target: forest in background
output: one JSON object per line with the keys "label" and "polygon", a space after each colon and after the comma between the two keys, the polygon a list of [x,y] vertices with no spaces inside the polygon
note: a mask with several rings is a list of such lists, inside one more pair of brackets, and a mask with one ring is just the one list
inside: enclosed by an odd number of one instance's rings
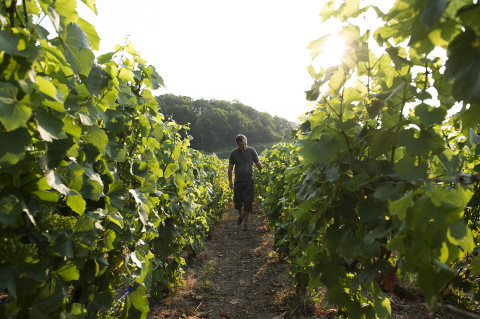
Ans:
{"label": "forest in background", "polygon": [[165,94],[156,97],[159,107],[159,112],[179,124],[190,126],[189,134],[192,136],[191,147],[195,149],[210,152],[222,150],[235,147],[234,137],[239,133],[247,135],[249,145],[265,144],[288,141],[291,136],[291,131],[295,128],[296,124],[278,116],[273,116],[265,112],[260,112],[238,101],[208,100],[203,99],[195,100],[189,97],[170,94]]}

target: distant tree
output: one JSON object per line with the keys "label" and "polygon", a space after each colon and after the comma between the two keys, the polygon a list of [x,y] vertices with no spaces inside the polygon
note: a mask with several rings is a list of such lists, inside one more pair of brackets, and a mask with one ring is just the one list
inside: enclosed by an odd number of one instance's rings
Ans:
{"label": "distant tree", "polygon": [[180,124],[189,124],[190,129],[189,133],[192,137],[191,146],[195,149],[210,152],[227,149],[234,146],[234,136],[240,133],[244,134],[248,137],[250,145],[261,144],[265,144],[289,140],[292,131],[296,125],[283,118],[277,116],[273,117],[269,114],[265,112],[260,112],[250,107],[243,104],[237,100],[230,102],[222,100],[193,100],[189,97],[170,94],[165,94],[156,97],[159,107],[159,111],[168,118],[171,118]]}
{"label": "distant tree", "polygon": [[217,108],[215,109],[211,109],[199,116],[195,124],[191,129],[191,134],[193,138],[191,143],[192,147],[203,151],[212,152],[220,145],[225,144],[224,138],[227,136],[229,129],[227,118],[227,111]]}
{"label": "distant tree", "polygon": [[211,103],[210,105],[209,101],[202,99],[198,100],[196,100],[192,102],[192,110],[195,114],[197,117],[211,108]]}
{"label": "distant tree", "polygon": [[178,96],[171,94],[167,94],[156,97],[156,99],[159,105],[159,110],[166,118],[170,118],[174,119],[178,123],[184,125],[188,124],[192,125],[196,122],[197,116],[192,107],[192,98],[183,96]]}

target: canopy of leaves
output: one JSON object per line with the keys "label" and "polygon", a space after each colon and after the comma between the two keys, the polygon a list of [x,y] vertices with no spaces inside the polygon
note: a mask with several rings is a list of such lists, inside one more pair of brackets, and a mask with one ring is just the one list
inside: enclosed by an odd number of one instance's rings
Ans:
{"label": "canopy of leaves", "polygon": [[[343,26],[338,36],[343,38],[347,47],[338,66],[327,69],[313,65],[309,68],[314,82],[306,97],[317,105],[296,133],[293,143],[277,145],[267,152],[262,160],[265,170],[257,180],[257,187],[264,211],[275,233],[276,246],[290,263],[293,277],[300,287],[327,287],[329,302],[336,304],[350,318],[389,318],[391,308],[387,292],[396,293],[400,284],[398,277],[414,273],[427,306],[436,309],[445,291],[468,292],[478,298],[479,248],[479,204],[480,140],[478,133],[480,118],[479,52],[480,32],[478,0],[397,0],[389,12],[383,12],[369,1],[349,0],[333,0],[326,3],[320,15],[324,21],[336,18]],[[320,38],[309,45],[314,57],[321,51],[324,41]],[[368,22],[376,18],[379,26],[372,30]]]}
{"label": "canopy of leaves", "polygon": [[[189,147],[189,139],[181,135],[187,128],[170,120],[165,121],[152,94],[164,82],[154,67],[141,58],[130,42],[115,47],[111,52],[95,57],[99,39],[94,27],[79,17],[76,12],[77,0],[0,1],[0,291],[8,295],[0,304],[0,318],[146,318],[149,308],[148,296],[160,297],[179,284],[183,261],[182,252],[197,253],[213,226],[220,217],[227,202],[226,164],[214,156],[203,155]],[[38,23],[49,20],[55,31],[52,35]],[[82,0],[95,13],[95,0]]]}

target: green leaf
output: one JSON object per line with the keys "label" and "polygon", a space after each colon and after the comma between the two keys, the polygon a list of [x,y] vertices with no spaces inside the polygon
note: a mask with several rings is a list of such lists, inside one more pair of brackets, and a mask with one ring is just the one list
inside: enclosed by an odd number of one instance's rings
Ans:
{"label": "green leaf", "polygon": [[50,170],[46,175],[46,179],[49,186],[56,190],[60,193],[64,195],[67,195],[70,191],[70,190],[61,177],[52,170]]}
{"label": "green leaf", "polygon": [[474,256],[470,262],[471,271],[471,275],[475,277],[479,275],[480,273],[480,256]]}
{"label": "green leaf", "polygon": [[425,300],[427,305],[430,309],[435,309],[437,306],[438,297],[440,292],[456,273],[446,265],[442,263],[437,260],[433,260],[433,264],[422,264],[422,265],[418,273],[418,283],[422,291],[425,296]]}
{"label": "green leaf", "polygon": [[88,90],[91,94],[97,98],[101,97],[111,78],[111,76],[98,65],[94,64],[91,69],[87,81],[87,86]]}
{"label": "green leaf", "polygon": [[390,318],[391,312],[391,308],[390,299],[384,296],[382,297],[376,297],[374,301],[374,309],[378,316],[378,318]]}
{"label": "green leaf", "polygon": [[448,4],[447,0],[428,0],[428,1],[423,11],[422,15],[422,19],[428,29],[431,29],[440,19]]}
{"label": "green leaf", "polygon": [[374,194],[374,198],[375,198],[382,201],[396,200],[400,198],[404,195],[405,190],[405,186],[402,184],[385,184],[380,186],[375,190]]}
{"label": "green leaf", "polygon": [[376,158],[380,155],[388,155],[392,151],[392,147],[397,144],[397,134],[390,130],[385,130],[387,131],[382,131],[375,133],[372,139],[370,149],[370,155],[372,158]]}
{"label": "green leaf", "polygon": [[51,203],[55,203],[58,201],[59,197],[57,193],[53,191],[33,191],[32,194],[33,195],[37,197],[40,201],[50,202]]}
{"label": "green leaf", "polygon": [[144,207],[149,208],[151,204],[145,194],[138,189],[130,189],[129,192],[134,198],[136,203],[141,206],[146,206]]}
{"label": "green leaf", "polygon": [[68,206],[75,212],[80,215],[82,215],[85,211],[86,207],[86,203],[82,196],[79,193],[75,191],[70,191],[68,195],[67,196],[67,202],[66,200],[67,206]]}
{"label": "green leaf", "polygon": [[51,170],[55,168],[59,165],[60,161],[64,160],[68,155],[70,149],[74,149],[79,146],[74,142],[73,138],[69,136],[65,139],[59,140],[54,140],[50,143],[47,144],[47,150],[45,154],[42,158],[41,164],[43,169],[47,169]]}
{"label": "green leaf", "polygon": [[127,155],[127,150],[125,146],[124,145],[120,145],[115,142],[109,142],[105,149],[106,153],[110,158],[111,159],[117,162],[123,162],[125,159]]}
{"label": "green leaf", "polygon": [[357,16],[359,12],[359,8],[360,0],[346,0],[345,2],[345,6],[343,9],[342,13],[345,17],[352,18],[356,17]]}
{"label": "green leaf", "polygon": [[473,103],[472,101],[471,106],[468,110],[463,111],[462,113],[458,114],[459,120],[460,118],[462,122],[464,127],[468,129],[474,127],[475,127],[475,125],[480,123],[480,103]]}
{"label": "green leaf", "polygon": [[147,313],[148,315],[149,309],[147,295],[147,288],[141,285],[137,285],[133,291],[127,295],[127,300],[125,306],[124,316],[121,318],[136,318],[143,319],[147,318]]}
{"label": "green leaf", "polygon": [[80,0],[84,3],[96,14],[97,14],[97,10],[95,4],[95,0]]}
{"label": "green leaf", "polygon": [[66,28],[64,41],[65,51],[65,56],[67,60],[71,65],[73,71],[77,74],[82,74],[88,76],[89,72],[91,68],[95,57],[91,50],[91,46],[87,36],[78,24],[72,22],[68,24]]}
{"label": "green leaf", "polygon": [[122,68],[121,68],[118,76],[123,82],[128,83],[128,82],[135,83],[134,74],[130,69],[124,67]]}
{"label": "green leaf", "polygon": [[8,291],[8,296],[13,299],[16,299],[17,295],[17,282],[16,278],[18,278],[17,267],[13,266],[8,266],[1,264],[0,265],[0,288],[7,289]]}
{"label": "green leaf", "polygon": [[69,312],[67,313],[63,313],[61,314],[61,318],[68,319],[82,318],[86,316],[87,315],[87,311],[82,304],[77,303],[73,303]]}
{"label": "green leaf", "polygon": [[385,202],[378,201],[373,198],[369,197],[359,203],[358,212],[360,219],[360,223],[367,223],[378,219],[384,216],[387,210],[387,207]]}
{"label": "green leaf", "polygon": [[411,191],[408,193],[400,199],[395,201],[392,201],[389,206],[389,209],[392,216],[397,216],[401,221],[405,220],[407,213],[408,209],[414,206],[414,202],[413,200],[415,193],[416,192]]}
{"label": "green leaf", "polygon": [[361,186],[365,185],[369,181],[370,177],[367,173],[361,173],[356,175],[345,183],[346,189],[353,192],[358,191]]}
{"label": "green leaf", "polygon": [[80,278],[80,274],[78,269],[77,269],[76,265],[69,261],[62,266],[57,270],[56,269],[55,274],[59,276],[66,282],[75,281],[79,279]]}
{"label": "green leaf", "polygon": [[332,165],[334,166],[329,166],[326,171],[326,180],[333,183],[337,181],[340,176],[340,170],[338,165]]}
{"label": "green leaf", "polygon": [[103,197],[103,182],[100,175],[94,171],[90,164],[84,164],[84,173],[82,177],[83,179],[83,184],[80,191],[83,197],[96,201]]}
{"label": "green leaf", "polygon": [[108,216],[108,220],[113,223],[117,225],[118,227],[123,228],[124,226],[124,219],[122,215],[118,213],[114,214],[115,213],[110,212]]}
{"label": "green leaf", "polygon": [[444,121],[447,114],[447,110],[442,107],[432,107],[424,103],[423,103],[415,107],[415,115],[419,117],[422,125],[428,126],[436,124],[440,124]]}
{"label": "green leaf", "polygon": [[466,144],[472,151],[475,150],[480,143],[480,134],[477,134],[471,127],[468,131],[468,136],[466,141],[465,142]]}
{"label": "green leaf", "polygon": [[433,204],[438,207],[445,205],[446,206],[454,209],[460,212],[462,212],[470,200],[473,193],[468,189],[466,189],[459,185],[456,186],[458,187],[449,189],[441,187],[435,187],[427,191],[427,192],[431,199]]}
{"label": "green leaf", "polygon": [[381,225],[370,231],[364,236],[363,241],[366,246],[370,246],[374,243],[376,239],[380,238],[381,239],[385,237],[391,233],[391,229],[385,229],[385,226]]}
{"label": "green leaf", "polygon": [[171,176],[173,175],[177,168],[177,164],[175,163],[169,163],[165,169],[165,171],[164,175],[165,179],[167,179]]}
{"label": "green leaf", "polygon": [[55,174],[57,174],[67,186],[70,189],[78,191],[81,187],[83,182],[82,181],[82,175],[84,171],[82,166],[74,162],[70,162],[68,165],[64,165],[60,166],[55,170]]}
{"label": "green leaf", "polygon": [[302,146],[298,152],[299,156],[303,159],[308,163],[313,163],[328,164],[332,162],[337,156],[337,152],[343,149],[346,147],[338,135],[332,136],[325,134],[321,136],[319,141],[308,141],[302,142]]}
{"label": "green leaf", "polygon": [[1,50],[6,52],[8,54],[14,56],[21,56],[25,57],[29,55],[31,53],[25,50],[18,50],[19,44],[19,39],[17,36],[10,32],[6,30],[0,30],[0,43],[2,43],[2,46]]}
{"label": "green leaf", "polygon": [[94,27],[94,26],[89,23],[80,17],[77,21],[83,31],[84,31],[88,38],[92,50],[97,51],[99,50],[99,46],[100,40],[99,36]]}
{"label": "green leaf", "polygon": [[158,74],[154,66],[148,66],[146,70],[152,74],[150,74],[151,78],[152,88],[155,90],[161,87],[165,86],[163,78]]}
{"label": "green leaf", "polygon": [[11,194],[4,197],[0,200],[0,223],[6,225],[10,225],[16,221],[18,217],[22,215],[22,206],[18,198]]}
{"label": "green leaf", "polygon": [[93,52],[89,49],[79,49],[72,47],[66,51],[66,56],[67,60],[71,65],[72,69],[74,73],[79,74],[88,75],[94,60],[94,56]]}
{"label": "green leaf", "polygon": [[406,147],[407,152],[415,156],[422,155],[426,155],[431,153],[435,154],[444,150],[445,146],[441,137],[436,133],[430,130],[421,130],[418,137],[415,137],[415,131],[412,127],[411,129],[404,130],[399,133],[398,144]]}
{"label": "green leaf", "polygon": [[314,59],[325,50],[325,45],[331,37],[331,35],[327,34],[315,40],[310,42],[306,48],[311,50],[310,56],[311,54],[312,59]]}
{"label": "green leaf", "polygon": [[394,168],[397,172],[399,177],[404,180],[410,180],[415,181],[424,180],[428,178],[428,166],[426,162],[421,162],[417,167],[415,158],[409,157],[405,157],[396,162]]}
{"label": "green leaf", "polygon": [[29,118],[32,112],[30,108],[26,105],[22,103],[17,102],[17,98],[18,90],[15,86],[9,83],[0,83],[0,121],[8,132],[16,129],[25,125]]}
{"label": "green leaf", "polygon": [[438,156],[441,161],[442,164],[445,168],[446,173],[449,178],[453,179],[458,177],[458,169],[460,162],[460,156],[457,154],[452,150],[447,148],[441,153]]}
{"label": "green leaf", "polygon": [[326,21],[336,12],[336,8],[335,7],[336,1],[328,1],[322,8],[320,14],[321,19],[322,17],[322,22]]}
{"label": "green leaf", "polygon": [[180,192],[184,187],[185,189],[187,177],[186,175],[177,174],[179,175],[175,175],[175,179],[174,182],[177,187],[179,190]]}
{"label": "green leaf", "polygon": [[477,71],[480,67],[480,49],[478,46],[478,39],[477,34],[472,30],[468,29],[461,33],[449,44],[448,49],[449,50],[448,59],[446,63],[446,69],[445,73],[449,78],[454,80],[452,91],[453,94],[457,99],[480,103],[480,75]]}
{"label": "green leaf", "polygon": [[108,137],[105,132],[105,131],[100,128],[97,126],[89,126],[86,132],[82,135],[82,139],[87,143],[93,146],[97,149],[100,154],[104,154],[105,153],[105,149],[108,142]]}
{"label": "green leaf", "polygon": [[97,59],[97,63],[101,65],[102,64],[104,64],[112,60],[112,59],[115,54],[115,52],[110,52],[99,56]]}
{"label": "green leaf", "polygon": [[86,34],[78,24],[72,22],[67,25],[65,33],[65,45],[68,47],[73,47],[79,49],[91,49],[91,45],[87,35]]}
{"label": "green leaf", "polygon": [[109,190],[107,194],[107,198],[108,198],[112,206],[118,209],[121,209],[126,203],[129,194],[122,181],[117,181],[112,183],[108,186]]}
{"label": "green leaf", "polygon": [[77,218],[77,221],[73,229],[74,232],[78,233],[82,232],[91,233],[94,228],[95,221],[92,218],[87,215],[82,215]]}
{"label": "green leaf", "polygon": [[55,139],[63,139],[67,137],[63,129],[64,127],[63,121],[59,118],[55,116],[51,113],[43,112],[36,112],[37,127],[40,135],[44,141],[51,142]]}
{"label": "green leaf", "polygon": [[25,128],[20,128],[10,132],[0,133],[0,164],[10,165],[14,165],[19,161],[24,158],[25,152],[25,148],[31,143],[31,138],[28,132]]}
{"label": "green leaf", "polygon": [[53,99],[59,102],[63,102],[63,97],[62,93],[58,90],[57,89],[52,82],[48,80],[41,76],[36,76],[36,83],[40,92]]}
{"label": "green leaf", "polygon": [[449,226],[447,234],[447,237],[452,244],[462,247],[465,252],[471,252],[475,246],[474,247],[474,243],[473,236],[469,228],[465,225],[465,221],[460,219],[454,223]]}

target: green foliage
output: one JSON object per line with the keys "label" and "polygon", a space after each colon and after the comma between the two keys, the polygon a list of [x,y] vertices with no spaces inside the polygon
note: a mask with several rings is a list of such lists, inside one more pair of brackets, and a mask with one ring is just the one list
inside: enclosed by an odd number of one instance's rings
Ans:
{"label": "green foliage", "polygon": [[[147,64],[129,42],[118,46],[111,52],[95,58],[92,50],[98,49],[98,36],[93,27],[76,14],[76,0],[52,1],[28,1],[18,4],[15,0],[0,2],[0,38],[2,45],[0,53],[0,234],[0,288],[8,293],[8,303],[0,305],[0,317],[39,318],[79,317],[86,318],[106,317],[145,318],[149,309],[147,295],[159,296],[178,284],[184,262],[180,255],[183,251],[198,251],[218,219],[227,201],[226,164],[211,156],[206,156],[190,148],[188,139],[182,138],[186,127],[164,119],[152,94],[164,82],[153,66]],[[37,22],[49,18],[56,34],[50,34]],[[132,291],[121,301],[118,291],[131,287]],[[83,1],[95,12],[94,0]]]}
{"label": "green foliage", "polygon": [[240,133],[246,135],[249,140],[249,145],[266,144],[290,140],[291,132],[295,127],[295,124],[277,116],[273,117],[267,113],[261,113],[237,101],[230,102],[211,100],[193,100],[188,97],[177,96],[170,94],[167,94],[156,97],[161,113],[180,124],[189,125],[191,129],[189,133],[192,137],[192,148],[209,152],[232,148],[235,144],[234,137]]}
{"label": "green foliage", "polygon": [[[343,55],[341,64],[327,70],[310,68],[314,83],[306,97],[318,104],[300,127],[292,144],[274,146],[262,159],[265,168],[256,186],[263,209],[275,234],[275,244],[280,253],[291,263],[292,275],[299,286],[327,286],[329,302],[335,304],[352,318],[373,317],[388,318],[392,310],[386,292],[395,292],[398,285],[397,275],[415,274],[428,306],[435,310],[446,288],[478,291],[472,273],[478,275],[476,212],[473,208],[478,200],[478,186],[470,186],[478,177],[478,150],[480,140],[473,129],[479,119],[478,112],[478,48],[472,44],[479,40],[478,22],[468,26],[463,15],[478,10],[478,5],[468,1],[398,1],[387,14],[370,4],[361,8],[358,1],[329,1],[320,14],[324,21],[334,17],[345,23],[341,33],[348,49]],[[361,24],[366,11],[376,14],[384,23],[377,30],[368,30]],[[322,51],[323,38],[310,44],[313,56]],[[434,55],[433,48],[444,49],[448,56],[447,63]],[[464,108],[452,117],[447,118],[456,102]]]}

